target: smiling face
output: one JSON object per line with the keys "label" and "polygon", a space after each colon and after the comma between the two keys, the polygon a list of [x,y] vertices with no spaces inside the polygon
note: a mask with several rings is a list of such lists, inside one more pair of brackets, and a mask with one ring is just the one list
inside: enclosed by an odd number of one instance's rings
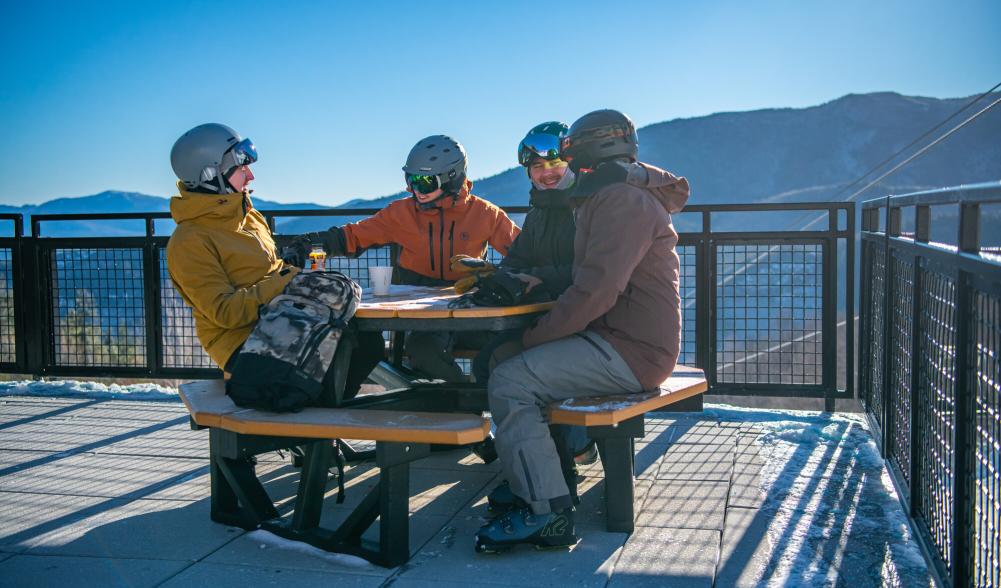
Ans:
{"label": "smiling face", "polygon": [[440,188],[436,190],[427,194],[424,194],[416,190],[412,191],[415,197],[419,203],[424,204],[433,201],[438,198],[445,192]]}
{"label": "smiling face", "polygon": [[552,189],[556,187],[566,173],[568,168],[567,163],[559,159],[551,160],[547,160],[537,157],[532,160],[528,167],[529,175],[532,182],[543,189]]}

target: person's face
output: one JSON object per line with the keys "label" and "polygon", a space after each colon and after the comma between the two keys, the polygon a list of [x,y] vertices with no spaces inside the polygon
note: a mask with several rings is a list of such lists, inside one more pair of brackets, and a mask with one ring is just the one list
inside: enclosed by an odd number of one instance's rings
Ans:
{"label": "person's face", "polygon": [[556,187],[562,179],[568,168],[567,163],[559,159],[553,160],[547,160],[537,157],[530,162],[528,170],[531,180],[537,185],[544,189],[552,189]]}
{"label": "person's face", "polygon": [[434,200],[442,195],[444,190],[440,188],[428,194],[424,194],[416,190],[413,191],[414,195],[418,201],[422,204],[430,202]]}
{"label": "person's face", "polygon": [[229,182],[235,191],[240,192],[244,191],[247,186],[255,177],[248,164],[235,169],[229,176]]}

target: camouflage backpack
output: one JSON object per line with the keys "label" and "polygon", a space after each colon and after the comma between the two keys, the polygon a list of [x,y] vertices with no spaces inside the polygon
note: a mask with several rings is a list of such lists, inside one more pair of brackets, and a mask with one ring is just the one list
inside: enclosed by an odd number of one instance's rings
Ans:
{"label": "camouflage backpack", "polygon": [[359,304],[361,288],[339,271],[300,273],[288,284],[283,292],[261,308],[258,323],[240,350],[226,386],[227,393],[238,406],[280,412],[295,412],[307,406],[337,406],[341,399],[333,397],[333,390],[324,390],[324,379],[333,362],[334,355]]}

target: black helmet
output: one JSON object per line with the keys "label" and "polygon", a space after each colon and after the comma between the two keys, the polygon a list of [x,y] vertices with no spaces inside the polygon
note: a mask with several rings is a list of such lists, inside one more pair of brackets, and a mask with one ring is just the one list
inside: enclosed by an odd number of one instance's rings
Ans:
{"label": "black helmet", "polygon": [[530,130],[518,145],[518,160],[520,165],[527,167],[535,157],[549,160],[559,159],[559,150],[562,139],[567,135],[568,125],[558,121],[552,121],[537,125]]}
{"label": "black helmet", "polygon": [[560,158],[568,162],[572,170],[577,173],[581,168],[592,169],[600,162],[611,159],[627,158],[635,162],[638,151],[638,138],[635,126],[629,117],[623,113],[610,109],[602,109],[587,114],[575,121],[561,143]]}

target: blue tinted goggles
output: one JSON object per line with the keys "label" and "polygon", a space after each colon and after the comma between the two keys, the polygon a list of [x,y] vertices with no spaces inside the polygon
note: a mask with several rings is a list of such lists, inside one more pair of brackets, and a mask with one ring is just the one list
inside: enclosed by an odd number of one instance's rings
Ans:
{"label": "blue tinted goggles", "polygon": [[227,173],[234,168],[255,163],[258,159],[258,153],[251,139],[245,138],[234,145],[224,153],[220,167],[223,170]]}
{"label": "blue tinted goggles", "polygon": [[518,156],[519,164],[526,167],[533,158],[538,157],[547,160],[559,159],[560,139],[557,135],[539,133],[527,136],[520,144]]}

